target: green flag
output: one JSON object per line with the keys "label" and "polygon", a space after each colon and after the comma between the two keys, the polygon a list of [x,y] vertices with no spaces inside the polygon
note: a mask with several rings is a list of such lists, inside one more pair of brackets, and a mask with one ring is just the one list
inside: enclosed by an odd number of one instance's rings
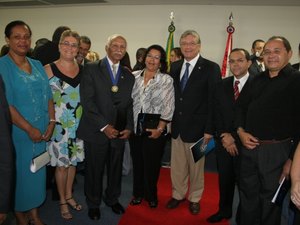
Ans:
{"label": "green flag", "polygon": [[170,69],[170,55],[171,51],[174,47],[174,35],[175,27],[173,21],[172,21],[168,28],[169,34],[167,42],[166,51],[167,58],[166,61],[167,59],[168,73]]}

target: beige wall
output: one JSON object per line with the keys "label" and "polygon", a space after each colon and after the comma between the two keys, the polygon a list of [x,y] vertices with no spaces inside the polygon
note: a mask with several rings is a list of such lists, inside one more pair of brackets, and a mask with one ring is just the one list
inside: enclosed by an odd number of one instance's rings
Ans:
{"label": "beige wall", "polygon": [[32,47],[34,47],[34,42],[41,37],[46,37],[50,39],[55,28],[60,25],[67,25],[81,34],[89,36],[92,40],[92,49],[100,53],[101,57],[105,55],[104,45],[108,36],[114,33],[119,33],[125,36],[129,42],[128,51],[130,55],[132,66],[135,62],[135,52],[138,47],[147,47],[152,44],[159,44],[165,47],[168,34],[167,29],[170,23],[169,14],[174,10],[176,31],[175,32],[175,46],[177,46],[180,35],[185,29],[194,29],[199,32],[202,40],[202,55],[220,64],[222,61],[227,36],[226,29],[230,12],[232,12],[234,17],[234,26],[236,30],[234,34],[233,47],[242,47],[250,50],[252,41],[257,38],[266,39],[273,35],[283,35],[290,41],[294,52],[292,63],[298,62],[298,45],[300,41],[300,31],[299,27],[300,15],[300,7],[274,7],[240,6],[211,6],[189,5],[164,5],[160,6],[156,5],[146,6],[139,5],[133,6],[106,6],[94,5],[96,6],[52,7],[45,8],[5,9],[0,9],[0,31],[2,35],[0,42],[1,47],[4,43],[4,29],[7,23],[13,20],[20,19],[28,23],[33,31]]}

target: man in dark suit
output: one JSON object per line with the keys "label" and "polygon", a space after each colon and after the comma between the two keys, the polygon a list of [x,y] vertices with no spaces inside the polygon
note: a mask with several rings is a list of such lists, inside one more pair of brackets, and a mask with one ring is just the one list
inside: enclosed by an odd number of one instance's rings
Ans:
{"label": "man in dark suit", "polygon": [[263,57],[262,54],[265,43],[263,40],[259,39],[257,39],[252,43],[252,47],[251,49],[252,55],[250,56],[252,61],[252,63],[249,69],[249,73],[253,75],[256,75],[265,70],[265,66],[263,61]]}
{"label": "man in dark suit", "polygon": [[219,191],[220,195],[218,212],[214,214],[207,219],[207,222],[212,223],[216,223],[222,220],[231,218],[232,214],[232,206],[235,188],[238,179],[239,163],[239,155],[240,143],[236,133],[236,130],[234,126],[234,121],[235,107],[241,95],[246,91],[253,77],[249,74],[248,70],[251,64],[250,55],[245,49],[236,48],[232,50],[229,56],[229,60],[230,70],[233,75],[224,79],[217,84],[215,95],[215,113],[216,137],[215,136],[216,144],[216,155],[219,177]]}
{"label": "man in dark suit", "polygon": [[290,64],[289,61],[292,56],[292,52],[290,44],[288,40],[281,36],[273,36],[265,43],[263,54],[264,60],[267,70],[261,73],[253,79],[247,92],[240,96],[240,100],[237,104],[235,122],[240,140],[243,145],[240,150],[240,172],[239,177],[240,203],[240,223],[243,225],[280,225],[282,207],[271,202],[280,182],[284,177],[288,179],[291,165],[291,157],[300,138],[299,128],[300,126],[300,72],[295,70]]}
{"label": "man in dark suit", "polygon": [[77,63],[83,66],[87,63],[91,61],[85,58],[87,55],[91,47],[91,41],[89,37],[85,36],[81,36],[80,39],[79,49],[78,53],[76,57]]}
{"label": "man in dark suit", "polygon": [[107,165],[107,186],[103,199],[106,205],[110,206],[116,214],[124,213],[125,210],[118,200],[121,193],[121,187],[122,165],[124,149],[124,140],[128,138],[133,128],[133,114],[131,93],[134,82],[134,76],[126,69],[120,65],[120,61],[123,57],[126,51],[127,45],[125,38],[119,35],[113,35],[109,37],[105,48],[107,53],[106,57],[99,61],[86,65],[84,69],[84,73],[82,77],[80,89],[81,102],[83,107],[83,113],[78,130],[78,137],[84,140],[86,161],[85,168],[85,192],[87,204],[89,208],[88,214],[91,219],[96,220],[100,219],[100,212],[99,207],[102,201],[103,183],[103,176],[105,165]]}
{"label": "man in dark suit", "polygon": [[171,167],[172,191],[172,197],[167,204],[167,208],[172,209],[176,208],[184,199],[189,187],[188,201],[189,199],[189,209],[192,214],[198,214],[200,210],[199,202],[201,198],[204,187],[204,157],[196,163],[194,163],[189,147],[203,136],[206,144],[211,139],[214,131],[212,122],[213,100],[213,93],[217,81],[221,79],[220,67],[215,63],[200,56],[201,43],[199,34],[195,31],[191,30],[187,30],[181,35],[180,42],[181,50],[184,56],[184,59],[172,63],[170,73],[174,79],[175,99],[175,110],[172,122],[172,126],[171,130],[172,134]]}
{"label": "man in dark suit", "polygon": [[0,188],[0,225],[5,219],[7,214],[12,208],[12,196],[14,192],[14,167],[13,146],[11,136],[11,122],[9,108],[8,104],[5,97],[4,84],[0,74],[0,147],[0,179],[1,183]]}

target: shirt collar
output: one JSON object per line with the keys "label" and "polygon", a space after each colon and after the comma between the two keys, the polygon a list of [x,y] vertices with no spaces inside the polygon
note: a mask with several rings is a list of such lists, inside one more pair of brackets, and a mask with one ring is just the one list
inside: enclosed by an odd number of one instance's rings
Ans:
{"label": "shirt collar", "polygon": [[192,66],[192,68],[194,68],[200,56],[199,52],[196,57],[189,61],[188,62],[185,58],[184,61],[184,65],[187,63],[191,64],[189,65]]}

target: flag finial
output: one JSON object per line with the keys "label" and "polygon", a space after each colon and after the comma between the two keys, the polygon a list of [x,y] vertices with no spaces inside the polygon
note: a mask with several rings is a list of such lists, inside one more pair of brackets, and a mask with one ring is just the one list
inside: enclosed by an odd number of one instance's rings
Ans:
{"label": "flag finial", "polygon": [[175,17],[174,18],[174,13],[173,10],[170,14],[170,17],[172,23],[173,21]]}
{"label": "flag finial", "polygon": [[229,26],[232,26],[233,24],[233,16],[232,11],[229,17]]}

